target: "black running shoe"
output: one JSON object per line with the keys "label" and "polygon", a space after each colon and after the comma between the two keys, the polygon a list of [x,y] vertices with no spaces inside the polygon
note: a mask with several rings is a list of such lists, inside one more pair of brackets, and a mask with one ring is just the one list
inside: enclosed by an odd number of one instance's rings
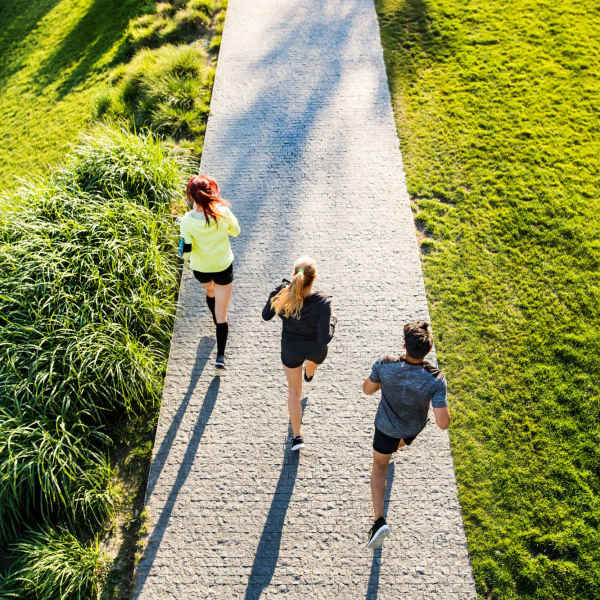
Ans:
{"label": "black running shoe", "polygon": [[215,366],[216,369],[220,371],[224,371],[225,369],[225,359],[223,355],[218,355],[216,359]]}
{"label": "black running shoe", "polygon": [[373,525],[369,533],[369,539],[367,547],[374,550],[379,547],[383,544],[385,538],[389,535],[391,531],[384,518],[380,517]]}
{"label": "black running shoe", "polygon": [[304,448],[305,445],[302,437],[301,436],[297,436],[293,438],[291,448],[292,451],[296,451],[302,448]]}

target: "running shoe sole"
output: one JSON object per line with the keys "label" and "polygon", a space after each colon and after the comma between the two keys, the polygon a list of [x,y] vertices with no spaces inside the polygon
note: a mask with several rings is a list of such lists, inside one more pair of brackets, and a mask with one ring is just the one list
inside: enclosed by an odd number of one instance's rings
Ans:
{"label": "running shoe sole", "polygon": [[377,531],[373,537],[368,541],[367,547],[371,549],[376,549],[380,547],[383,543],[385,539],[391,532],[390,528],[387,524],[383,524]]}
{"label": "running shoe sole", "polygon": [[305,447],[305,446],[304,442],[293,445],[292,445],[291,449],[292,451],[296,451]]}

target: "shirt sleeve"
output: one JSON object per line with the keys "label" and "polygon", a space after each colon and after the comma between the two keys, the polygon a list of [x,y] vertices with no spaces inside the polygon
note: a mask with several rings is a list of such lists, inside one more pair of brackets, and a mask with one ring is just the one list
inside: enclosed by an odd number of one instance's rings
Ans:
{"label": "shirt sleeve", "polygon": [[442,374],[440,378],[436,381],[437,385],[431,400],[432,406],[435,408],[441,408],[447,406],[447,385],[445,376]]}
{"label": "shirt sleeve", "polygon": [[369,377],[370,380],[375,383],[381,383],[381,382],[379,374],[379,368],[381,364],[381,361],[377,361],[373,364],[372,368],[371,373]]}
{"label": "shirt sleeve", "polygon": [[274,296],[284,287],[283,283],[270,293],[262,312],[262,318],[266,321],[271,320],[275,315],[275,311],[271,305],[271,301]]}
{"label": "shirt sleeve", "polygon": [[187,219],[184,218],[181,222],[180,225],[180,235],[183,237],[186,244],[191,244],[192,242],[192,237],[188,229],[187,224]]}
{"label": "shirt sleeve", "polygon": [[233,237],[237,237],[241,231],[239,223],[237,219],[233,213],[229,208],[226,214],[226,218],[228,225],[228,234]]}
{"label": "shirt sleeve", "polygon": [[329,343],[332,338],[330,330],[331,312],[331,306],[329,301],[324,301],[319,312],[319,317],[317,335],[317,340],[320,345],[325,345]]}

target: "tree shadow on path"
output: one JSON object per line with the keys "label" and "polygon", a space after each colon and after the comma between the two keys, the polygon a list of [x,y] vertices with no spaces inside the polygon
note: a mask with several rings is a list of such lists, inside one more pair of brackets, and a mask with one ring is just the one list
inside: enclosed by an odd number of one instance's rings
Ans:
{"label": "tree shadow on path", "polygon": [[[282,467],[279,479],[257,549],[248,582],[244,600],[259,600],[263,591],[270,583],[276,568],[279,554],[284,523],[286,514],[294,488],[299,464],[300,451],[292,451],[286,440]],[[302,404],[303,414],[308,400],[303,397]],[[288,438],[292,435],[291,424],[288,428]]]}
{"label": "tree shadow on path", "polygon": [[[379,582],[382,560],[383,544],[373,552],[373,554],[370,577],[367,588],[366,600],[377,600],[379,586]],[[389,465],[386,477],[387,481],[384,504],[384,515],[387,519],[387,515],[395,470],[395,465],[393,462]]]}

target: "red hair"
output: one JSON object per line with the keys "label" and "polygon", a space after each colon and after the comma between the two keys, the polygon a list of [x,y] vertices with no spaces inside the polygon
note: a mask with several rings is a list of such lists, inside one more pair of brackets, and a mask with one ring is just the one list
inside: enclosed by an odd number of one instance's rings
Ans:
{"label": "red hair", "polygon": [[218,183],[213,179],[205,175],[195,175],[190,178],[187,184],[187,197],[190,202],[194,203],[203,210],[207,225],[212,218],[216,222],[218,217],[223,216],[215,210],[215,204],[222,204],[229,207],[229,202],[224,199],[220,196]]}

